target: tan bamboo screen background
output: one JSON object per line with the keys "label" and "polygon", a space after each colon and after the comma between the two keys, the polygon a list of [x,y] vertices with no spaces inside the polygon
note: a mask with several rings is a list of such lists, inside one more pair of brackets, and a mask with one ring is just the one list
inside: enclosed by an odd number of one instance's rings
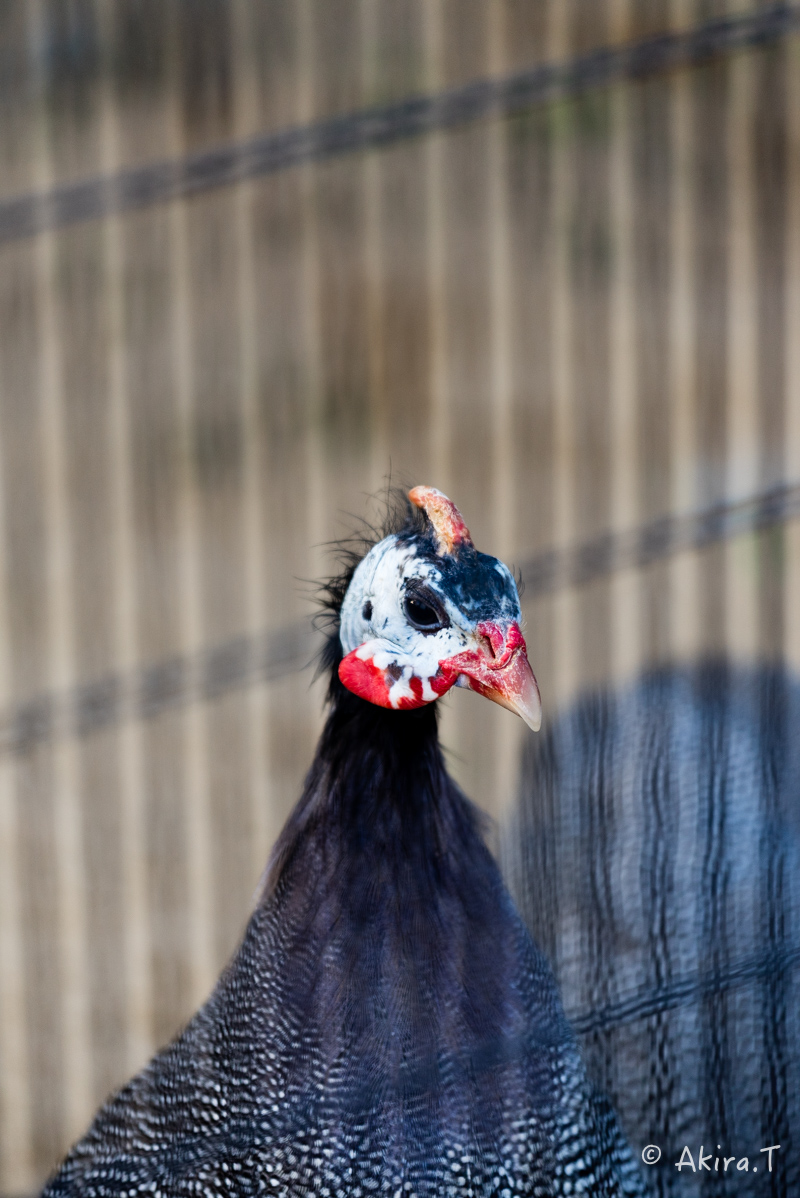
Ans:
{"label": "tan bamboo screen background", "polygon": [[[588,686],[708,652],[800,664],[800,51],[794,6],[696,0],[9,0],[0,6],[0,1060],[0,1194],[31,1194],[105,1097],[181,1026],[236,945],[272,841],[296,796],[321,721],[323,694],[304,665],[315,650],[303,580],[325,575],[327,542],[386,480],[434,483],[457,499],[479,545],[522,567],[529,649],[549,716]],[[443,732],[457,777],[497,817],[514,789],[521,725],[461,692],[447,701]],[[403,100],[446,93],[468,109],[474,81],[506,79],[549,63],[578,64],[559,86],[528,87],[528,101],[478,104],[469,121],[434,103],[413,136],[402,137]],[[339,147],[280,151],[268,171],[234,149],[290,128],[321,128]],[[327,120],[382,105],[401,130],[383,139],[357,120],[332,131]],[[219,146],[224,152],[187,181],[174,166]],[[639,62],[593,52],[644,44]]]}

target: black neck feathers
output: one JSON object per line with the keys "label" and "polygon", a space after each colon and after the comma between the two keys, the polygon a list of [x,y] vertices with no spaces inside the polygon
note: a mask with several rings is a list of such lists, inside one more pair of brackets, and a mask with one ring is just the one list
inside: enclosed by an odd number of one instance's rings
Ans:
{"label": "black neck feathers", "polygon": [[358,889],[359,875],[371,878],[373,892],[381,878],[385,887],[410,891],[435,904],[437,890],[451,888],[457,876],[475,868],[477,856],[487,868],[492,864],[483,842],[483,818],[448,776],[438,739],[436,705],[409,711],[384,710],[353,695],[335,680],[331,690],[331,707],[301,799],[286,826],[275,851],[267,890],[271,890],[313,843],[335,873],[336,885],[344,901],[348,890]]}
{"label": "black neck feathers", "polygon": [[522,1017],[512,983],[518,975],[521,929],[482,835],[482,817],[448,777],[438,742],[434,705],[407,712],[383,710],[334,687],[331,710],[302,797],[277,846],[264,897],[265,910],[279,906],[284,922],[294,927],[303,958],[309,950],[320,964],[313,988],[304,977],[297,1001],[307,1003],[313,990],[314,1022],[346,1041],[353,1068],[359,1056],[373,1068],[376,1054],[392,1074],[402,1061],[434,1061],[445,1045],[457,1055],[477,1045],[503,1043]]}

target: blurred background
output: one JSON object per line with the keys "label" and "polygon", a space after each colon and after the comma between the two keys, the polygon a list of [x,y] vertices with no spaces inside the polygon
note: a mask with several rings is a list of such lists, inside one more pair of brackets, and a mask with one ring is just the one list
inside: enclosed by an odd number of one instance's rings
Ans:
{"label": "blurred background", "polygon": [[[528,650],[550,722],[588,691],[712,654],[736,664],[800,665],[800,30],[796,6],[733,0],[1,0],[0,26],[0,1195],[32,1194],[105,1097],[176,1032],[207,992],[240,937],[272,842],[297,796],[323,716],[308,584],[331,568],[327,544],[363,516],[378,520],[385,481],[436,484],[458,503],[478,545],[522,570]],[[461,691],[446,700],[443,733],[453,772],[501,824],[517,785],[523,726],[507,714]]]}

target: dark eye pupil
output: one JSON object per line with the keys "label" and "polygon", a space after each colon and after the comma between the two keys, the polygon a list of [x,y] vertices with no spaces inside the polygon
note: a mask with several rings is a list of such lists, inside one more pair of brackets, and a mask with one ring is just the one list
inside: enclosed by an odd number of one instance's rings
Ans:
{"label": "dark eye pupil", "polygon": [[440,623],[439,613],[431,606],[419,599],[410,596],[405,599],[405,610],[408,617],[414,624],[425,627],[434,626]]}
{"label": "dark eye pupil", "polygon": [[373,610],[371,601],[367,600],[363,607],[362,614],[364,621],[370,621],[372,618]]}

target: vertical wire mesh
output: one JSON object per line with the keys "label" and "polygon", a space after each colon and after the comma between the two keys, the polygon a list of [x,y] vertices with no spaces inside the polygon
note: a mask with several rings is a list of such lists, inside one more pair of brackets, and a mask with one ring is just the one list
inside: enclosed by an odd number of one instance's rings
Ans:
{"label": "vertical wire mesh", "polygon": [[[297,167],[3,244],[0,253],[0,693],[14,737],[0,764],[0,1193],[31,1193],[106,1094],[180,1027],[234,949],[270,846],[296,794],[320,725],[322,687],[299,667],[274,678],[252,658],[266,632],[298,667],[313,653],[303,581],[326,572],[325,546],[384,480],[436,483],[460,503],[478,545],[516,561],[800,479],[798,42],[796,38],[466,125]],[[757,7],[661,2],[370,0],[168,3],[14,0],[0,17],[0,192],[5,199],[190,153],[657,35]],[[550,720],[586,690],[633,678],[650,666],[719,652],[735,662],[784,661],[800,669],[800,543],[797,520],[525,600],[528,642]],[[495,815],[504,813],[513,787],[520,738],[508,716],[460,693],[447,701],[442,730],[456,777]],[[79,711],[64,696],[95,686]]]}

